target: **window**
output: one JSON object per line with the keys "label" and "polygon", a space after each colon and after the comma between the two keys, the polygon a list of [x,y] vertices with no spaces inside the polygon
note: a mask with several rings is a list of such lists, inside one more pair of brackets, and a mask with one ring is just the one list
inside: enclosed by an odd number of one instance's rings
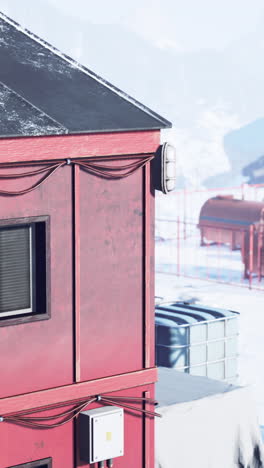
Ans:
{"label": "window", "polygon": [[29,218],[9,220],[0,220],[0,325],[17,322],[22,322],[48,318],[49,314],[48,307],[48,294],[47,281],[49,272],[47,263],[48,257],[48,217],[39,217],[35,218]]}
{"label": "window", "polygon": [[51,458],[48,458],[44,459],[36,461],[14,466],[8,468],[52,468],[52,460]]}

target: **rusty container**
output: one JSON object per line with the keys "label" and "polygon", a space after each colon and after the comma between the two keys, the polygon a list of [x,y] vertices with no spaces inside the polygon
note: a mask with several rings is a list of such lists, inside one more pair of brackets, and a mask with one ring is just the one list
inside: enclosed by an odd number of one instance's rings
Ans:
{"label": "rusty container", "polygon": [[262,202],[235,199],[231,194],[227,196],[218,196],[208,199],[201,208],[198,227],[199,227],[201,235],[201,245],[206,245],[207,242],[219,243],[224,244],[229,244],[232,250],[243,248],[243,244],[245,237],[245,233],[249,232],[250,227],[252,224],[264,221],[264,203]]}
{"label": "rusty container", "polygon": [[241,250],[242,260],[244,264],[244,277],[248,279],[251,275],[258,276],[259,280],[264,276],[264,222],[253,224],[249,230],[245,232],[244,243],[243,249]]}

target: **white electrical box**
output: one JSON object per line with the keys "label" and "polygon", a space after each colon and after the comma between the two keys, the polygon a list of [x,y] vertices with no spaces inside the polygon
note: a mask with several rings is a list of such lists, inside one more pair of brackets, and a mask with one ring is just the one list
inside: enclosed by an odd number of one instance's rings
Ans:
{"label": "white electrical box", "polygon": [[124,454],[124,412],[122,408],[114,406],[106,406],[99,408],[85,411],[80,413],[80,454],[81,460],[91,463],[107,460],[121,456]]}

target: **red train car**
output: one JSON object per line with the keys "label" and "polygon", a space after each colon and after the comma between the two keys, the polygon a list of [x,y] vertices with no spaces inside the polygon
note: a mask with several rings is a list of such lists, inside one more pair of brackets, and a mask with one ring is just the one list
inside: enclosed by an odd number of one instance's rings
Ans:
{"label": "red train car", "polygon": [[[113,460],[115,468],[153,468],[153,414],[144,412],[153,409],[152,402],[156,372],[154,361],[154,190],[150,163],[160,146],[160,129],[169,127],[170,123],[131,98],[2,15],[0,19],[0,31],[3,39],[0,43],[0,198],[0,421],[0,468],[35,467],[71,468],[92,466],[79,456],[80,429],[75,417],[82,411],[104,405],[116,405],[126,409],[124,420],[124,455]],[[113,436],[107,431],[107,441]]]}
{"label": "red train car", "polygon": [[264,203],[252,201],[235,199],[232,195],[227,196],[218,196],[208,199],[201,208],[198,227],[200,228],[201,238],[201,245],[205,245],[206,241],[230,244],[232,250],[243,247],[244,238],[251,225],[257,222],[263,222],[264,218]]}

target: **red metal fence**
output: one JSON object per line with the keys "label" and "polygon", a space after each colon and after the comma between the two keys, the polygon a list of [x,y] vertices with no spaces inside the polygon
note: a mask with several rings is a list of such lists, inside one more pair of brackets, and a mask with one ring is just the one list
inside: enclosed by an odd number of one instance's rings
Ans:
{"label": "red metal fence", "polygon": [[168,216],[173,216],[174,220],[178,215],[182,221],[197,221],[201,207],[208,199],[217,196],[233,195],[236,199],[243,199],[253,201],[264,201],[264,184],[248,185],[250,184],[240,184],[242,185],[225,188],[227,187],[222,187],[206,189],[188,189],[176,190],[165,197],[157,192],[156,202],[158,206],[173,206],[174,217],[171,210]]}
{"label": "red metal fence", "polygon": [[248,229],[237,231],[230,230],[233,235],[240,239],[240,241],[235,249],[232,249],[231,243],[226,243],[226,234],[223,229],[215,229],[214,237],[219,240],[211,242],[209,238],[201,242],[201,233],[196,223],[181,221],[179,217],[176,221],[164,220],[158,221],[169,225],[170,236],[164,243],[164,239],[158,238],[156,244],[156,271],[160,273],[168,273],[191,278],[197,278],[205,280],[215,281],[220,283],[233,284],[251,288],[264,290],[264,256],[263,241],[264,237],[263,228],[255,225],[250,225]]}
{"label": "red metal fence", "polygon": [[[156,272],[168,273],[191,278],[196,278],[223,283],[264,290],[264,227],[261,223],[249,225],[241,230],[214,227],[214,241],[210,240],[210,233],[211,225],[203,226],[208,228],[205,239],[201,240],[201,234],[198,224],[200,208],[207,199],[220,193],[233,194],[237,199],[239,190],[241,199],[243,194],[247,199],[262,201],[264,197],[264,185],[258,186],[243,186],[232,189],[221,189],[194,191],[183,191],[173,192],[166,200],[165,219],[162,215],[161,205],[157,207],[156,232]],[[230,243],[228,239],[235,239],[235,243]],[[172,218],[174,212],[176,216]]]}

